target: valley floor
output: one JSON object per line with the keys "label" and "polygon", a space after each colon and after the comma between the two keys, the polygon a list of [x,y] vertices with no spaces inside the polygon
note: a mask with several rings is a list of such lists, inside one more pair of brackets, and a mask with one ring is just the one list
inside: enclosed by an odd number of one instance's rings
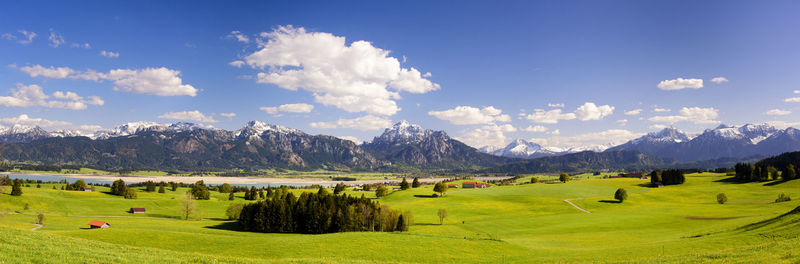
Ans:
{"label": "valley floor", "polygon": [[[647,179],[586,179],[565,183],[500,186],[483,189],[452,189],[442,198],[428,198],[433,193],[430,185],[393,193],[378,200],[383,204],[411,212],[416,223],[406,233],[344,233],[317,235],[251,233],[236,231],[236,222],[225,220],[224,211],[230,203],[245,203],[239,192],[236,201],[227,201],[227,194],[213,193],[211,200],[200,202],[201,220],[179,220],[178,196],[188,189],[168,190],[166,194],[139,192],[138,200],[127,200],[100,192],[76,192],[53,190],[51,185],[23,188],[23,196],[8,196],[9,188],[0,197],[0,218],[0,253],[8,263],[34,262],[41,263],[274,263],[577,263],[588,262],[683,263],[796,263],[800,258],[800,213],[786,214],[800,205],[795,201],[774,203],[779,193],[800,198],[800,181],[737,184],[728,182],[723,174],[689,174],[684,185],[647,189]],[[616,188],[627,188],[630,199],[621,204],[611,201]],[[107,221],[113,225],[107,229],[85,229],[90,220]],[[45,213],[44,227],[33,231],[34,215]],[[131,207],[146,207],[148,214],[134,216],[126,212]],[[348,190],[346,194],[374,198],[374,193]],[[725,204],[717,204],[715,196],[724,192],[730,200]],[[448,215],[441,226],[436,212],[446,208]],[[565,203],[567,199],[577,207]],[[577,206],[592,213],[580,211]]]}

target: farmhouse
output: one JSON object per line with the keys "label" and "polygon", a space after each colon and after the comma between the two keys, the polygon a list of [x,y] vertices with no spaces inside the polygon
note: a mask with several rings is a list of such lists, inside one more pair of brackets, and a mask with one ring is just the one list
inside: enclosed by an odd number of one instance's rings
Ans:
{"label": "farmhouse", "polygon": [[94,220],[93,220],[88,223],[91,229],[100,228],[109,228],[110,226],[110,224],[105,222]]}
{"label": "farmhouse", "polygon": [[82,189],[84,190],[82,191],[88,192],[92,192],[93,190],[93,188],[91,187],[86,187]]}
{"label": "farmhouse", "polygon": [[458,188],[457,185],[458,184],[448,184],[448,188]]}
{"label": "farmhouse", "polygon": [[467,189],[475,188],[476,184],[476,182],[462,182],[462,188]]}
{"label": "farmhouse", "polygon": [[130,208],[130,213],[135,213],[133,214],[142,213],[146,213],[146,212],[145,208]]}

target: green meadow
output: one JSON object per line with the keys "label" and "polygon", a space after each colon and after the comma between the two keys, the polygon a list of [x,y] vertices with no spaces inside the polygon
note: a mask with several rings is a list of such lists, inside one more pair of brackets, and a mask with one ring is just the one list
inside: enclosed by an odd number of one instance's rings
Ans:
{"label": "green meadow", "polygon": [[[479,189],[450,189],[444,197],[432,198],[432,185],[392,193],[377,200],[384,204],[413,213],[414,223],[408,232],[397,233],[357,232],[316,235],[255,233],[238,231],[236,222],[225,219],[225,211],[230,203],[245,203],[240,192],[234,201],[228,201],[228,194],[213,192],[210,200],[198,202],[200,212],[191,220],[179,220],[179,196],[189,189],[184,188],[164,193],[138,191],[138,200],[128,200],[104,193],[108,188],[87,192],[53,190],[50,184],[23,188],[23,196],[10,196],[8,186],[0,197],[0,237],[0,262],[75,263],[426,263],[582,263],[590,262],[637,263],[797,263],[800,258],[800,212],[788,213],[800,205],[797,201],[774,203],[777,196],[782,192],[795,199],[800,198],[800,181],[732,184],[724,174],[688,174],[686,184],[661,188],[647,188],[648,179],[604,179],[584,174],[579,180],[566,183],[517,184]],[[613,202],[613,195],[617,188],[626,188],[629,198],[622,203]],[[86,229],[90,220],[106,221],[112,225],[107,229]],[[43,228],[31,231],[37,213],[46,215]],[[349,188],[344,194],[375,198],[374,192],[362,192]],[[131,207],[145,207],[148,213],[132,215],[126,211]],[[437,213],[439,209],[445,209],[449,215],[441,226]],[[717,193],[725,193],[729,201],[724,204],[717,204]],[[568,200],[591,213],[581,211],[563,201]],[[519,183],[530,181],[529,177],[520,179]]]}

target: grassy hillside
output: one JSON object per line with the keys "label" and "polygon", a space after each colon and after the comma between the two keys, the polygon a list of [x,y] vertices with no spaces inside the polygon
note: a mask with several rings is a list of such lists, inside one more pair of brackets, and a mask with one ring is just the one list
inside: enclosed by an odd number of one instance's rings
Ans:
{"label": "grassy hillside", "polygon": [[[315,235],[250,233],[237,231],[235,222],[224,220],[224,209],[231,203],[224,194],[214,193],[210,201],[199,201],[203,219],[188,221],[175,219],[179,214],[177,198],[186,188],[164,194],[139,192],[139,200],[128,200],[98,192],[89,193],[52,190],[49,184],[40,188],[25,188],[21,198],[0,193],[0,211],[11,212],[0,219],[0,251],[11,262],[48,262],[44,256],[58,256],[75,251],[87,253],[66,262],[131,262],[145,254],[145,262],[260,262],[371,263],[377,262],[430,263],[629,262],[661,263],[734,262],[759,263],[791,263],[799,258],[797,254],[800,216],[786,213],[798,207],[797,201],[773,203],[778,194],[785,193],[795,199],[800,198],[800,180],[778,183],[728,183],[723,174],[688,174],[687,184],[653,189],[645,188],[646,179],[599,179],[588,177],[567,183],[498,186],[485,189],[452,189],[442,198],[427,198],[432,192],[431,186],[396,192],[380,199],[381,203],[412,212],[417,223],[406,233],[346,233]],[[89,220],[109,221],[113,226],[105,230],[84,230]],[[628,189],[629,199],[623,203],[610,202],[615,190],[621,187]],[[30,230],[36,212],[46,213],[45,227],[35,231]],[[124,211],[131,207],[146,207],[149,214],[132,216]],[[450,216],[440,226],[436,211],[445,208]],[[725,192],[730,201],[722,205],[716,203],[715,195]],[[374,193],[348,190],[351,195],[374,197]],[[592,213],[585,213],[564,202],[565,198]],[[50,254],[29,254],[30,250]],[[23,210],[25,202],[29,204],[29,210]],[[235,202],[244,203],[240,195]]]}

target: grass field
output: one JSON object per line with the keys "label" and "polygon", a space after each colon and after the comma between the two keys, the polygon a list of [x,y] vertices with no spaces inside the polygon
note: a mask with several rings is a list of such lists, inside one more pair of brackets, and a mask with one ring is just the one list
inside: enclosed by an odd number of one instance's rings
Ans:
{"label": "grass field", "polygon": [[[800,181],[738,184],[726,182],[723,174],[688,174],[686,184],[652,189],[645,187],[648,180],[630,179],[599,179],[589,176],[567,183],[498,186],[485,189],[450,189],[443,198],[429,198],[432,186],[394,192],[378,200],[383,204],[411,212],[416,221],[407,233],[344,233],[317,235],[251,233],[236,231],[236,223],[224,219],[224,211],[230,203],[226,194],[212,193],[211,200],[199,202],[202,220],[178,220],[178,196],[188,189],[168,190],[166,194],[139,192],[138,200],[127,200],[100,192],[71,192],[52,189],[52,185],[43,184],[41,188],[23,188],[24,194],[19,197],[9,196],[10,188],[0,195],[0,211],[9,212],[0,218],[0,253],[8,263],[37,262],[163,263],[167,262],[204,263],[523,263],[550,262],[572,263],[593,262],[696,263],[797,263],[800,258],[800,213],[785,214],[800,205],[796,201],[773,203],[781,192],[800,199]],[[616,188],[627,188],[630,199],[622,203],[610,202]],[[113,227],[103,230],[83,229],[90,220],[108,221]],[[46,214],[45,227],[32,232],[34,215],[40,212]],[[149,213],[134,216],[125,212],[131,207],[146,207]],[[436,211],[446,208],[449,216],[441,226]],[[374,198],[374,192],[360,192],[347,189],[347,194]],[[717,204],[715,195],[725,192],[729,199],[727,204]],[[564,202],[565,198],[592,213],[585,213]],[[245,202],[238,192],[237,203]]]}

